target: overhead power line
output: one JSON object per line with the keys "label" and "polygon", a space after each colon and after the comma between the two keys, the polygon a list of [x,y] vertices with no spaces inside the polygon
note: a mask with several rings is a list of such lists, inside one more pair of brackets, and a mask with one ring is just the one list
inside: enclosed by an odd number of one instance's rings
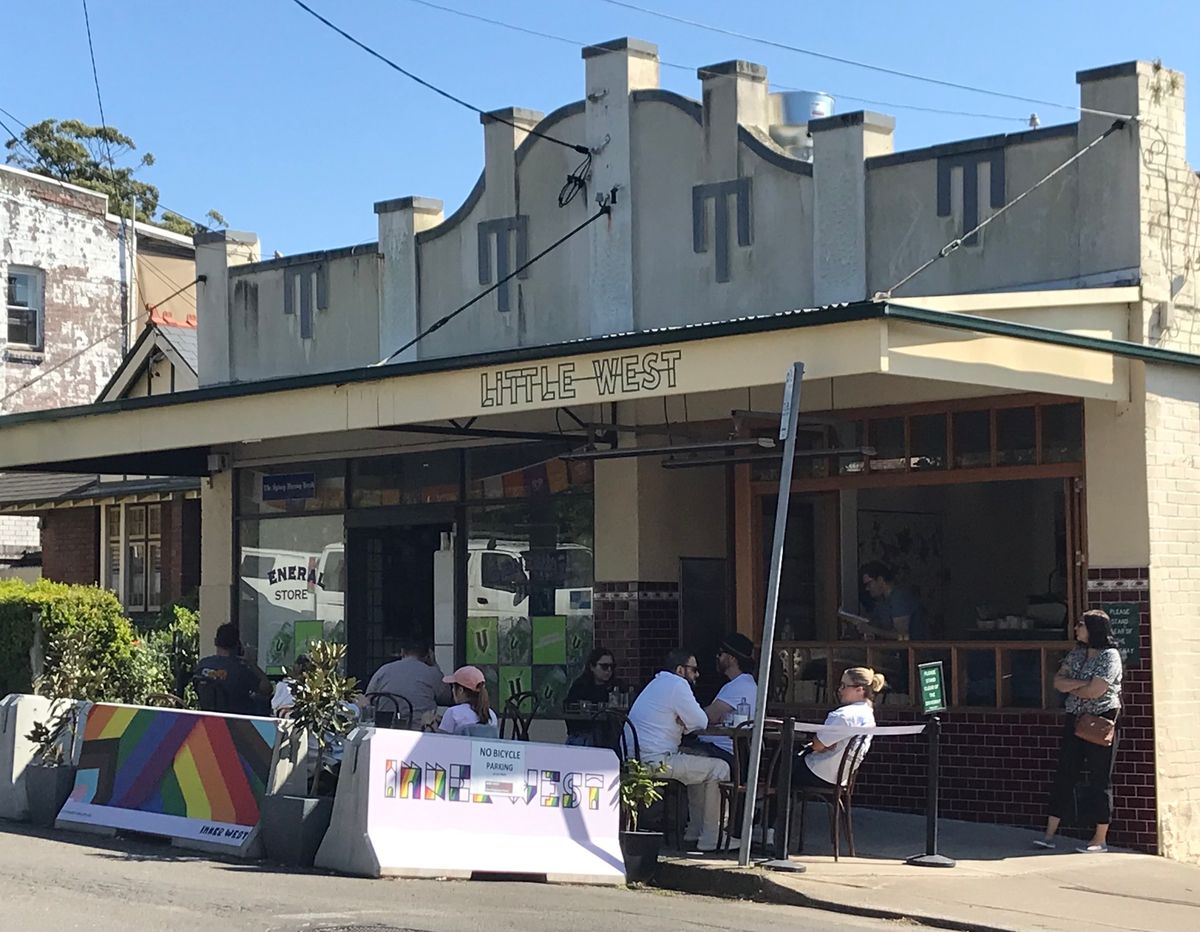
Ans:
{"label": "overhead power line", "polygon": [[762,36],[758,36],[706,23],[658,10],[643,7],[625,0],[598,0],[604,3],[657,18],[823,60],[902,78],[948,88],[1031,104],[1081,112],[1124,120],[1136,120],[1135,116],[1020,95],[928,76],[801,47]]}
{"label": "overhead power line", "polygon": [[495,283],[440,319],[374,365],[379,366],[384,365],[451,321],[460,314],[476,304],[485,297],[503,286],[529,268],[545,256],[559,247],[601,218],[610,215],[612,208],[609,197],[603,197],[597,212]]}
{"label": "overhead power line", "polygon": [[876,300],[890,299],[896,290],[914,279],[940,260],[945,258],[962,246],[964,242],[972,237],[1007,211],[1086,154],[1115,132],[1125,127],[1128,121],[1118,119],[1102,133],[1028,188],[1006,203],[990,216],[962,235],[950,241],[933,256],[894,284],[888,289],[875,295]]}
{"label": "overhead power line", "polygon": [[[443,5],[429,0],[407,0],[407,2],[514,32],[561,43],[585,50],[602,48],[581,40],[530,28]],[[900,103],[857,96],[830,90],[830,94],[836,98],[899,110],[906,110],[972,118],[1018,122],[1024,124],[1028,122],[1028,116],[977,112]],[[693,75],[704,70],[695,66],[660,59],[661,66]],[[780,91],[804,91],[805,89],[772,81],[770,87]]]}
{"label": "overhead power line", "polygon": [[448,100],[491,120],[502,123],[529,134],[567,148],[587,156],[593,154],[587,146],[568,142],[548,134],[524,127],[488,112],[420,77],[355,37],[314,10],[301,0],[292,0],[292,2],[324,25],[370,55],[404,76]]}

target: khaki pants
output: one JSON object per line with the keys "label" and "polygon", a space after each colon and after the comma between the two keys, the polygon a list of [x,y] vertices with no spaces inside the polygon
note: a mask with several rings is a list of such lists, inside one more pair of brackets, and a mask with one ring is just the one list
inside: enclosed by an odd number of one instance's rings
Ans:
{"label": "khaki pants", "polygon": [[730,767],[724,760],[678,752],[670,755],[645,761],[651,765],[661,763],[667,768],[662,775],[687,786],[689,809],[689,821],[684,835],[687,840],[698,839],[698,847],[703,850],[716,850],[719,830],[720,804],[719,783],[730,778]]}

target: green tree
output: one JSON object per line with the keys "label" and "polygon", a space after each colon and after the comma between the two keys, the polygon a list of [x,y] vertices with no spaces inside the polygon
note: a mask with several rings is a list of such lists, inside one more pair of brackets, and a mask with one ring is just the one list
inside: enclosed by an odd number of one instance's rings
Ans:
{"label": "green tree", "polygon": [[[19,137],[6,140],[7,162],[29,171],[100,192],[108,196],[108,209],[119,216],[155,224],[186,235],[196,232],[197,226],[174,212],[166,211],[158,218],[159,188],[134,176],[139,171],[155,164],[154,156],[149,151],[137,156],[137,147],[132,139],[114,127],[95,127],[79,121],[46,119],[24,129]],[[220,214],[210,210],[206,216],[217,226],[227,226]]]}

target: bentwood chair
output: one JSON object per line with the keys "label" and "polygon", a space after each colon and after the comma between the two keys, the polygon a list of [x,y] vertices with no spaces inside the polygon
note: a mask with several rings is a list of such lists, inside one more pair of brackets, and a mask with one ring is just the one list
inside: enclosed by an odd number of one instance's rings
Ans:
{"label": "bentwood chair", "polygon": [[144,705],[153,707],[181,709],[186,707],[184,700],[174,694],[168,693],[155,693],[147,694]]}
{"label": "bentwood chair", "polygon": [[[730,780],[720,783],[721,805],[719,824],[718,849],[729,850],[735,830],[741,831],[741,811],[747,794],[750,744],[754,722],[750,720],[737,726],[737,731],[745,733],[735,735],[732,740],[734,760]],[[764,837],[769,824],[771,805],[775,800],[782,752],[781,732],[775,730],[764,735],[765,739],[771,741],[772,747],[763,746],[765,766],[760,768],[756,803],[762,806]]]}
{"label": "bentwood chair", "polygon": [[540,699],[533,691],[524,691],[510,696],[506,701],[499,731],[500,737],[512,740],[529,741],[530,725],[540,708]]}
{"label": "bentwood chair", "polygon": [[596,711],[593,715],[593,729],[597,737],[598,745],[613,749],[622,763],[632,759],[640,761],[640,744],[636,729],[625,713],[620,710],[609,708]]}
{"label": "bentwood chair", "polygon": [[[866,736],[858,735],[849,739],[839,763],[837,785],[828,788],[806,787],[794,790],[800,801],[799,827],[797,835],[799,851],[803,846],[806,803],[810,799],[819,799],[829,806],[830,831],[834,860],[839,860],[841,827],[844,822],[850,857],[856,857],[853,832],[852,813],[852,799],[858,771],[865,753]],[[793,766],[806,766],[800,759]]]}
{"label": "bentwood chair", "polygon": [[365,695],[374,713],[375,724],[376,728],[399,729],[411,729],[413,717],[413,707],[410,701],[403,695],[387,692],[372,692]]}

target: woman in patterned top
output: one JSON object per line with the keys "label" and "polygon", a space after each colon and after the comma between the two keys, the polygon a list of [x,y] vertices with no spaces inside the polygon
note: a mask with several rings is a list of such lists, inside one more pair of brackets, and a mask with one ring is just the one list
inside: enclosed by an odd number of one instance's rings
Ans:
{"label": "woman in patterned top", "polygon": [[1054,838],[1062,818],[1071,812],[1073,795],[1085,763],[1091,776],[1086,800],[1081,802],[1079,815],[1082,821],[1094,821],[1095,829],[1091,842],[1076,850],[1090,853],[1105,852],[1112,805],[1111,777],[1117,742],[1107,747],[1085,741],[1075,735],[1076,718],[1089,713],[1116,721],[1121,707],[1122,662],[1112,631],[1110,618],[1104,611],[1094,610],[1085,613],[1075,626],[1075,636],[1079,646],[1068,654],[1054,679],[1054,688],[1066,695],[1063,736],[1049,806],[1049,815],[1044,837],[1034,842],[1037,847],[1051,849],[1055,848]]}

